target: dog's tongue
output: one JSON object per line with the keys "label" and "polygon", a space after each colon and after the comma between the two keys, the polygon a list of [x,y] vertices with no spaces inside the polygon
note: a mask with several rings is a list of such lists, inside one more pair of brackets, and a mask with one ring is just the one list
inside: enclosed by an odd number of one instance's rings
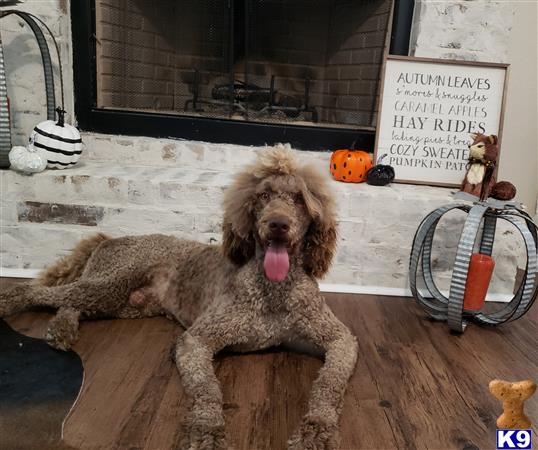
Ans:
{"label": "dog's tongue", "polygon": [[270,245],[265,252],[264,265],[265,273],[268,279],[275,282],[283,281],[287,276],[289,269],[289,259],[286,247],[283,245]]}

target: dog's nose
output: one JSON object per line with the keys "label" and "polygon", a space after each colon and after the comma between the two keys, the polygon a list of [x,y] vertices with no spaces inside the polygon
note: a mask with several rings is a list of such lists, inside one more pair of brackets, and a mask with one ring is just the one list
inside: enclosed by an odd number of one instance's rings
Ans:
{"label": "dog's nose", "polygon": [[281,235],[286,234],[289,230],[290,226],[288,221],[284,219],[274,219],[269,222],[269,228],[272,233],[280,234]]}

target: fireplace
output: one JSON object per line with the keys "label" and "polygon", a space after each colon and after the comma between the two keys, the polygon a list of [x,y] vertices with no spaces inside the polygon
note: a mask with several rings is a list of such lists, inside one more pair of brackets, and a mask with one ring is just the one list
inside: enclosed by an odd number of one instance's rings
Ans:
{"label": "fireplace", "polygon": [[[274,141],[291,141],[297,147],[320,148],[329,145],[351,145],[353,140],[362,146],[371,147],[375,130],[380,75],[384,53],[391,36],[392,0],[162,0],[155,2],[140,0],[94,0],[89,10],[72,1],[73,32],[89,27],[90,39],[75,42],[75,71],[77,94],[77,116],[83,128],[138,135],[151,121],[153,129],[144,134],[181,137],[213,141],[258,144]],[[89,81],[85,67],[90,73],[89,87],[81,87],[77,79]],[[91,19],[79,24],[82,8]],[[85,52],[90,54],[89,62],[83,61]]]}

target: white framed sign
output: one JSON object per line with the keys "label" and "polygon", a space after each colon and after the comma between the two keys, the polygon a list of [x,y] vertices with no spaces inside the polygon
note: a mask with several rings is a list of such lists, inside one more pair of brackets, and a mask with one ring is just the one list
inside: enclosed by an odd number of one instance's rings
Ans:
{"label": "white framed sign", "polygon": [[497,134],[500,148],[508,68],[508,64],[483,63],[388,55],[385,60],[376,135],[375,158],[379,155],[388,154],[383,163],[395,167],[396,182],[456,187],[460,185],[465,175],[471,133]]}

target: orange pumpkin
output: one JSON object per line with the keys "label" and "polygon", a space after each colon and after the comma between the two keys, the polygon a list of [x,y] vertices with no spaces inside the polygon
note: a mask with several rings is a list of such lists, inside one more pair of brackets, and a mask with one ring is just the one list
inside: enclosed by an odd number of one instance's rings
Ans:
{"label": "orange pumpkin", "polygon": [[372,158],[366,151],[360,150],[356,150],[340,149],[342,150],[337,150],[332,153],[330,164],[330,170],[334,179],[338,181],[358,183],[366,181],[366,175],[368,171],[373,165]]}

